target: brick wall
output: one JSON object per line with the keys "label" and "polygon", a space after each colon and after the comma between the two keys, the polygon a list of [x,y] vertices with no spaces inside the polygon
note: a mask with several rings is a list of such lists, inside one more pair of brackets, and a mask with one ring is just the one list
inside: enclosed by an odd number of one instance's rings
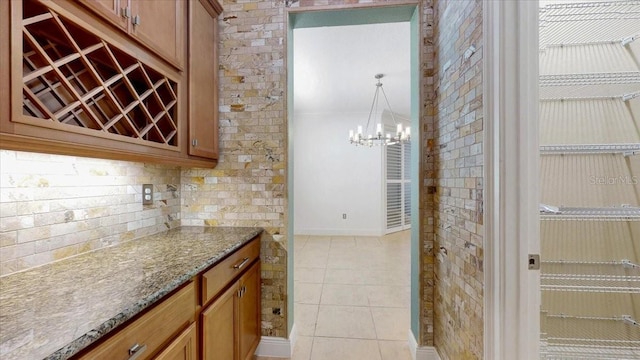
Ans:
{"label": "brick wall", "polygon": [[[66,258],[81,253],[159,232],[180,225],[180,168],[137,163],[0,150],[0,275],[5,275]],[[142,205],[141,183],[154,184],[154,205]]]}
{"label": "brick wall", "polygon": [[[434,179],[436,188],[434,197],[436,234],[435,239],[436,262],[435,267],[435,320],[434,343],[443,359],[481,359],[483,355],[483,152],[482,65],[482,2],[478,0],[438,0],[436,8],[436,71],[432,74],[437,85],[435,107],[436,117],[431,152],[434,159]],[[471,46],[475,46],[475,52],[469,50]]]}

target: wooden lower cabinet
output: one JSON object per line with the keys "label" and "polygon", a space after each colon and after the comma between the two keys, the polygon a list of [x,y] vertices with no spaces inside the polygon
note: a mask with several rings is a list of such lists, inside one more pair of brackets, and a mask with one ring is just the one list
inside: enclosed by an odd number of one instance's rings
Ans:
{"label": "wooden lower cabinet", "polygon": [[259,254],[260,248],[260,237],[258,236],[205,272],[199,274],[180,289],[160,301],[145,313],[115,331],[102,341],[72,357],[75,360],[229,360],[252,360],[261,337],[261,274]]}
{"label": "wooden lower cabinet", "polygon": [[176,293],[163,300],[157,305],[137,319],[115,333],[88,352],[75,357],[76,359],[89,360],[124,360],[135,359],[140,360],[151,359],[154,355],[166,351],[164,344],[175,342],[175,336],[181,333],[181,330],[187,328],[195,323],[196,297],[195,284],[191,282]]}
{"label": "wooden lower cabinet", "polygon": [[254,264],[240,280],[240,288],[242,292],[242,296],[238,300],[239,350],[239,360],[252,359],[255,351],[260,340],[261,328],[260,313],[261,315],[261,295],[260,272],[260,262]]}
{"label": "wooden lower cabinet", "polygon": [[196,323],[193,323],[184,331],[155,358],[155,360],[197,360],[197,330]]}
{"label": "wooden lower cabinet", "polygon": [[233,360],[235,351],[235,303],[237,292],[237,286],[232,286],[203,312],[201,317],[202,325],[202,356],[203,360]]}
{"label": "wooden lower cabinet", "polygon": [[252,359],[260,339],[260,262],[257,261],[228,289],[204,310],[201,315],[202,329],[202,359],[207,360],[241,360]]}

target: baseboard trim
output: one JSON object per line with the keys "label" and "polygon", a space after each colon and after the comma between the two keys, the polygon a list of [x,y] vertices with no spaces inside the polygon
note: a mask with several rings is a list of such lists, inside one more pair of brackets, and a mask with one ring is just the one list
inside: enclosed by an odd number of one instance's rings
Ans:
{"label": "baseboard trim", "polygon": [[296,324],[294,323],[292,327],[292,329],[289,335],[290,349],[289,353],[289,357],[293,357],[293,353],[296,342],[298,337]]}
{"label": "baseboard trim", "polygon": [[288,339],[279,337],[262,336],[255,353],[256,356],[278,358],[291,358],[293,350],[297,337],[297,333],[295,323],[294,325]]}
{"label": "baseboard trim", "polygon": [[[262,336],[261,340],[256,350],[255,355],[264,357],[283,358],[291,358],[295,343],[297,339],[297,333],[295,325],[294,325],[288,339],[279,337]],[[409,330],[408,342],[411,355],[413,360],[441,360],[441,359],[435,347],[429,346],[418,346],[416,339],[411,330]]]}
{"label": "baseboard trim", "polygon": [[320,229],[310,228],[297,229],[294,234],[297,235],[325,236],[384,236],[384,229],[377,230],[367,229],[332,229],[322,228]]}
{"label": "baseboard trim", "polygon": [[429,346],[423,346],[419,347],[416,339],[412,331],[409,330],[408,338],[409,347],[411,355],[413,360],[441,360],[441,359],[435,347]]}

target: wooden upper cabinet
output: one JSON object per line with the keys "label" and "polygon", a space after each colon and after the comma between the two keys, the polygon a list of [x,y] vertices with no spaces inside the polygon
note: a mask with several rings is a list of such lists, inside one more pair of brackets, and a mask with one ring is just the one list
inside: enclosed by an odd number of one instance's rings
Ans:
{"label": "wooden upper cabinet", "polygon": [[159,1],[139,0],[81,0],[82,4],[92,10],[97,14],[117,27],[127,32],[138,41],[177,68],[182,70],[184,66],[184,42],[186,27],[185,7],[187,2],[180,0],[163,0]]}
{"label": "wooden upper cabinet", "polygon": [[189,154],[196,156],[214,159],[218,159],[218,22],[217,18],[222,9],[217,3],[205,0],[195,0],[189,2],[189,123]]}
{"label": "wooden upper cabinet", "polygon": [[129,20],[126,13],[128,5],[128,0],[80,0],[82,4],[89,8],[102,17],[123,30],[128,32]]}
{"label": "wooden upper cabinet", "polygon": [[[0,148],[13,150],[203,167],[212,167],[217,164],[218,150],[217,16],[223,10],[215,1],[156,0],[26,0],[0,1],[0,26],[11,31],[0,31],[0,88],[8,91],[0,100]],[[188,38],[190,42],[191,61],[186,62]],[[193,23],[187,28],[190,18]]]}
{"label": "wooden upper cabinet", "polygon": [[182,68],[184,64],[184,39],[186,23],[185,22],[185,1],[177,0],[147,1],[149,0],[131,0],[131,32],[138,40],[164,57],[179,68]]}

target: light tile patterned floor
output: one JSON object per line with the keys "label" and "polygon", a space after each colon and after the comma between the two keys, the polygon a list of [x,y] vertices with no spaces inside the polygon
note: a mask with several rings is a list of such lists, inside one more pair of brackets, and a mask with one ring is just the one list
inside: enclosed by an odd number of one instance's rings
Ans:
{"label": "light tile patterned floor", "polygon": [[[383,237],[362,237],[296,236],[294,244],[295,252],[294,284],[295,320],[298,337],[292,360],[411,360],[407,341],[410,324],[409,314],[410,300],[410,231],[404,231]],[[271,360],[260,356],[257,360]]]}

